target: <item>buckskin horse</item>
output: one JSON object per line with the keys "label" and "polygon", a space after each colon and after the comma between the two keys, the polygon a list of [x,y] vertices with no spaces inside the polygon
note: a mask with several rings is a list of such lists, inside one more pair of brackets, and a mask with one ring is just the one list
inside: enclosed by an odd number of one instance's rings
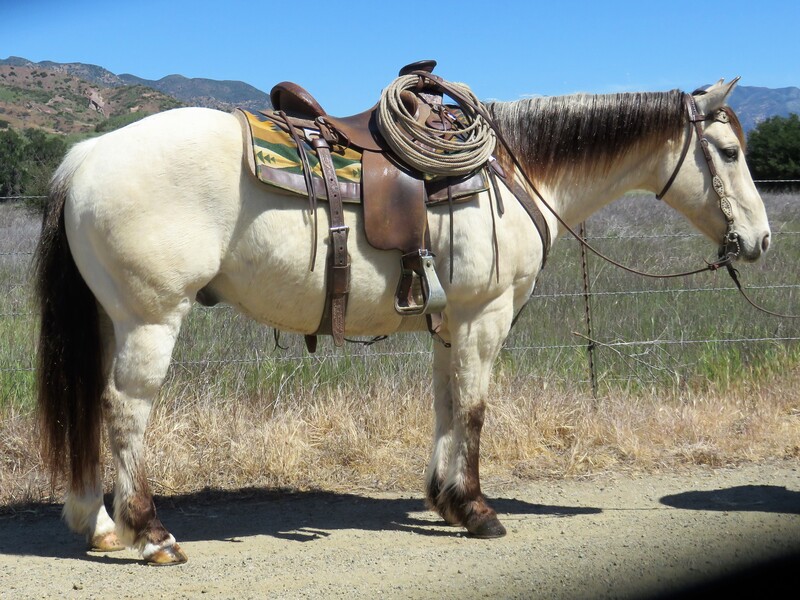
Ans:
{"label": "buckskin horse", "polygon": [[[136,548],[149,563],[174,564],[187,560],[175,539],[158,518],[148,483],[144,434],[152,404],[166,374],[180,326],[196,300],[228,303],[257,321],[283,331],[309,335],[317,333],[329,299],[327,254],[334,235],[327,209],[313,214],[297,197],[257,181],[247,164],[246,132],[232,114],[203,108],[181,108],[159,114],[72,147],[55,174],[36,258],[41,325],[38,353],[38,402],[46,461],[54,474],[68,472],[64,517],[70,529],[85,535],[94,549]],[[736,80],[691,95],[678,91],[536,98],[486,104],[487,110],[528,179],[521,186],[536,182],[540,196],[533,199],[547,221],[544,235],[503,181],[456,203],[443,203],[426,208],[428,247],[437,272],[453,274],[440,280],[446,299],[433,348],[434,431],[432,452],[426,474],[426,500],[449,523],[462,526],[473,536],[492,539],[506,532],[480,488],[479,446],[492,367],[516,315],[530,297],[550,242],[630,189],[653,191],[734,259],[755,261],[767,250],[771,235],[765,210],[745,163],[743,130],[726,101]],[[377,249],[367,240],[361,206],[345,203],[341,218],[349,236],[349,278],[344,328],[348,336],[382,335],[431,329],[425,314],[404,314],[395,307],[397,282],[403,275],[398,252]],[[101,426],[105,423],[116,470],[113,521],[104,507],[100,464]]]}

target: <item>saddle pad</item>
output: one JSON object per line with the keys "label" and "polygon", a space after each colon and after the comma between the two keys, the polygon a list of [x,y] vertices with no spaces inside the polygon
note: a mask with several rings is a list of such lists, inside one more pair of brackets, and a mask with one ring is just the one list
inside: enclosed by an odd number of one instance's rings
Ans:
{"label": "saddle pad", "polygon": [[[245,149],[252,172],[263,183],[306,197],[308,192],[297,147],[290,133],[264,114],[254,113],[241,109],[236,109],[236,114],[246,125],[249,141]],[[343,199],[347,202],[361,202],[361,152],[351,148],[338,149],[331,154]],[[327,201],[327,191],[324,183],[321,166],[314,150],[306,140],[301,138],[312,174],[313,185],[318,199]]]}
{"label": "saddle pad", "polygon": [[[253,175],[266,184],[302,197],[309,197],[301,161],[295,142],[290,132],[282,127],[279,121],[273,120],[265,113],[255,113],[238,108],[233,112],[241,123],[246,136],[244,152]],[[490,184],[484,168],[472,174],[456,178],[441,178],[434,180],[426,180],[427,202],[428,206],[449,200],[462,201],[477,193],[487,190]],[[360,149],[353,147],[338,147],[331,154],[343,201],[350,203],[362,203],[362,183],[363,155]],[[300,137],[312,174],[312,180],[317,200],[327,200],[327,192],[318,158],[307,140]],[[304,129],[298,128],[301,136]],[[310,130],[318,134],[316,129]],[[425,176],[419,175],[425,181]]]}

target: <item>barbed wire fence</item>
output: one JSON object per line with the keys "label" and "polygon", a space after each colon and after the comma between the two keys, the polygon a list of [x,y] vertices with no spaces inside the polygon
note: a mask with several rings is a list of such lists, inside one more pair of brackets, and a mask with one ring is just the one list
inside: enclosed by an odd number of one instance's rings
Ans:
{"label": "barbed wire fence", "polygon": [[[531,372],[531,376],[552,377],[554,368],[568,364],[563,379],[590,385],[596,396],[598,381],[650,384],[659,379],[680,377],[681,367],[696,367],[696,357],[735,347],[734,354],[759,354],[766,347],[798,352],[800,345],[800,329],[795,325],[754,316],[744,306],[736,306],[738,327],[722,327],[717,319],[710,327],[690,328],[680,321],[662,327],[636,327],[632,329],[651,334],[631,337],[631,331],[609,323],[606,312],[623,313],[623,321],[645,312],[663,314],[680,303],[727,306],[724,311],[735,305],[736,288],[730,283],[696,287],[685,282],[669,287],[649,286],[639,279],[601,283],[598,273],[603,267],[578,258],[579,244],[570,236],[561,242],[573,256],[573,286],[560,289],[559,284],[542,285],[534,294],[524,317],[508,339],[503,353],[524,370],[537,363],[546,365],[540,372]],[[217,340],[213,334],[186,333],[187,340],[177,346],[172,368],[192,374],[210,369],[231,368],[256,371],[281,365],[285,372],[297,372],[299,365],[315,365],[318,370],[329,363],[392,359],[415,359],[427,365],[433,342],[427,336],[414,336],[413,342],[347,346],[344,351],[323,344],[315,356],[306,353],[300,336],[274,337],[270,329],[247,322],[228,307],[219,306],[194,310],[194,327],[207,332],[220,327],[242,343],[235,346]],[[14,332],[0,356],[0,377],[29,376],[33,373],[33,342],[20,342],[19,336],[33,337],[35,321],[30,302],[29,281],[6,265],[27,265],[32,259],[36,236],[14,247],[0,246],[0,295],[7,300],[0,304],[0,322],[5,330]],[[783,281],[762,278],[747,288],[779,304],[776,308],[796,309],[800,286],[796,262],[791,267],[774,269],[783,273]],[[614,248],[633,243],[674,243],[700,241],[703,236],[690,232],[645,234],[605,234],[602,230],[590,238]],[[775,238],[791,249],[784,255],[797,258],[800,231],[786,228],[800,226],[800,222],[773,224]],[[541,315],[558,315],[560,332],[537,336]],[[18,205],[47,196],[0,196],[0,205]],[[620,363],[628,369],[629,374],[620,374]],[[582,280],[588,287],[579,290]],[[779,183],[770,179],[760,183]]]}

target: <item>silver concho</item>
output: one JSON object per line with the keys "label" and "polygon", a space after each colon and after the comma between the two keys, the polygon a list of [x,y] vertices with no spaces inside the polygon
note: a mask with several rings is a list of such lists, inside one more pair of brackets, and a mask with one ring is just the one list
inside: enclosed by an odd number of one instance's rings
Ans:
{"label": "silver concho", "polygon": [[723,195],[720,199],[720,208],[726,218],[729,222],[733,220],[732,207],[730,202],[728,198]]}
{"label": "silver concho", "polygon": [[720,198],[724,198],[726,195],[723,183],[719,176],[715,175],[712,180],[712,184],[715,191]]}
{"label": "silver concho", "polygon": [[725,123],[729,123],[730,121],[729,117],[726,111],[721,109],[717,112],[716,119],[718,122]]}

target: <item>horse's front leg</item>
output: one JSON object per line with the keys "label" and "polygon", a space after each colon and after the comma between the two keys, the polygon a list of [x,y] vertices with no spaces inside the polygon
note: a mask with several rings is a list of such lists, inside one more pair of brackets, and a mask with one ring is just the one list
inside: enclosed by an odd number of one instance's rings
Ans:
{"label": "horse's front leg", "polygon": [[437,428],[434,452],[429,470],[428,487],[429,501],[448,522],[463,525],[473,536],[490,538],[502,536],[507,532],[482,494],[479,475],[480,437],[483,425],[492,367],[510,327],[512,312],[511,302],[503,296],[490,303],[478,314],[468,310],[451,309],[448,326],[451,333],[451,347],[448,352],[438,351],[437,361],[449,360],[449,395],[438,385],[444,383],[444,375],[440,372],[438,384],[435,383]]}
{"label": "horse's front leg", "polygon": [[[435,344],[433,350],[433,381],[435,424],[433,449],[426,473],[426,499],[430,508],[439,512],[446,520],[450,518],[449,514],[439,509],[440,494],[445,484],[445,480],[448,470],[453,429],[453,413],[451,387],[451,348],[442,344]],[[455,525],[460,524],[459,520],[455,519],[449,521]]]}
{"label": "horse's front leg", "polygon": [[127,546],[138,549],[145,560],[152,564],[177,564],[185,562],[187,558],[173,537],[158,519],[146,473],[144,435],[152,404],[167,372],[180,321],[180,317],[175,324],[137,324],[131,327],[117,327],[117,349],[104,399],[104,415],[107,422],[110,444],[117,472],[114,494],[114,517],[118,538]]}

